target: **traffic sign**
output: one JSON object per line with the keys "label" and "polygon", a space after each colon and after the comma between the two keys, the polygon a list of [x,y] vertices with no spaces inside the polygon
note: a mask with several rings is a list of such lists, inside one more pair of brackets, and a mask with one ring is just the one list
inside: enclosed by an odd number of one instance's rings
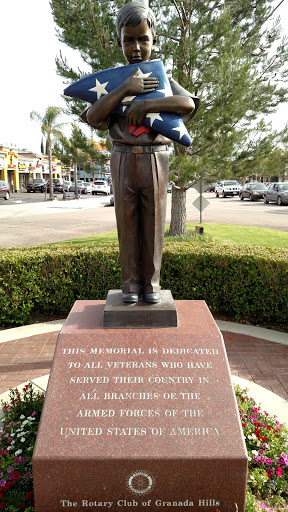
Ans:
{"label": "traffic sign", "polygon": [[201,194],[202,193],[204,192],[207,187],[207,183],[206,183],[202,180],[200,180],[194,184],[193,187],[193,188],[198,191],[197,192]]}
{"label": "traffic sign", "polygon": [[201,195],[202,196],[198,196],[197,198],[193,203],[194,206],[200,211],[202,211],[210,204],[208,200],[206,200],[206,198]]}

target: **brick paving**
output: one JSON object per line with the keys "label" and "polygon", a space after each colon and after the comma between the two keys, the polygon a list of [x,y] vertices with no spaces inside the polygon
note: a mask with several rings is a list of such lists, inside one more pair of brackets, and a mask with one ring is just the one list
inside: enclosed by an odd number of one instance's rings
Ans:
{"label": "brick paving", "polygon": [[222,331],[223,336],[227,353],[231,374],[253,382],[273,392],[288,401],[288,346],[258,338],[241,334],[230,333]]}
{"label": "brick paving", "polygon": [[[231,374],[253,382],[273,392],[288,401],[288,346],[281,344],[241,334],[232,333],[222,331],[230,367]],[[0,394],[31,379],[48,374],[51,369],[53,356],[58,334],[57,332],[41,334],[6,342],[0,344]]]}
{"label": "brick paving", "polygon": [[0,344],[0,394],[27,381],[50,373],[56,343],[58,335],[58,330],[56,332],[41,334],[5,342]]}

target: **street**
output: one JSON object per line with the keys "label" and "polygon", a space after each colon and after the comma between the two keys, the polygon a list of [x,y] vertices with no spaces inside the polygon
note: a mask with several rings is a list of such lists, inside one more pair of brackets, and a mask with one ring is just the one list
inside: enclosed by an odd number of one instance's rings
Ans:
{"label": "street", "polygon": [[[116,231],[116,225],[114,207],[110,205],[110,196],[99,195],[91,196],[91,194],[81,196],[79,200],[72,199],[63,201],[62,194],[58,194],[56,201],[44,201],[44,194],[22,192],[11,195],[8,201],[0,199],[0,218],[1,224],[0,247],[12,247],[29,246],[43,244],[92,235],[99,233]],[[209,201],[209,205],[202,213],[202,222],[209,223],[244,225],[277,229],[288,232],[288,206],[280,206],[271,203],[240,201],[239,197],[216,198],[214,193],[204,193],[203,196]],[[199,195],[194,188],[187,191],[187,222],[200,223],[200,212],[192,204]],[[167,223],[170,223],[171,201],[171,194],[167,194]]]}

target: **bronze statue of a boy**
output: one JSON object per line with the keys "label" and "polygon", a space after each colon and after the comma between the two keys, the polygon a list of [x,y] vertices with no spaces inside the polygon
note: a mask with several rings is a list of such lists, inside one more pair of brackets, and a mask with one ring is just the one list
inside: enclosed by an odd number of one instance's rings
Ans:
{"label": "bronze statue of a boy", "polygon": [[[162,135],[141,126],[146,114],[156,112],[171,112],[179,114],[187,122],[193,115],[195,107],[192,95],[181,87],[171,78],[170,83],[173,96],[154,99],[137,100],[124,103],[128,105],[126,119],[115,112],[116,107],[128,97],[154,91],[158,85],[158,78],[138,76],[137,71],[110,93],[103,96],[86,111],[87,123],[100,130],[109,129],[109,135],[113,143],[111,158],[111,168],[119,244],[122,281],[123,302],[132,304],[137,302],[142,295],[144,302],[155,304],[160,301],[160,274],[166,215],[166,203],[169,168],[169,155],[167,146],[171,141]],[[137,2],[124,4],[117,17],[117,41],[129,65],[150,60],[151,51],[156,39],[154,14],[149,7]],[[136,137],[130,129],[131,125],[139,127]]]}

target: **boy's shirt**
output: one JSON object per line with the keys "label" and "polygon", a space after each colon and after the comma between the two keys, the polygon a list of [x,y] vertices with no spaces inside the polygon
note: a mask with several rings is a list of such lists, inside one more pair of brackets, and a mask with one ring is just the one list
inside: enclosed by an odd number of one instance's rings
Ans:
{"label": "boy's shirt", "polygon": [[[152,145],[166,145],[171,143],[172,141],[166,137],[152,130],[152,128],[148,131],[146,127],[142,126],[137,129],[132,125],[127,122],[126,118],[117,113],[114,112],[110,117],[108,128],[109,132],[109,137],[113,144],[135,145],[139,146]],[[188,116],[184,118],[184,122],[188,122],[195,114],[199,103],[199,99],[194,97],[193,95],[182,87],[171,77],[169,80],[173,95],[187,96],[193,98],[195,105],[195,110]],[[85,114],[86,110],[81,116],[83,120],[87,121]]]}

